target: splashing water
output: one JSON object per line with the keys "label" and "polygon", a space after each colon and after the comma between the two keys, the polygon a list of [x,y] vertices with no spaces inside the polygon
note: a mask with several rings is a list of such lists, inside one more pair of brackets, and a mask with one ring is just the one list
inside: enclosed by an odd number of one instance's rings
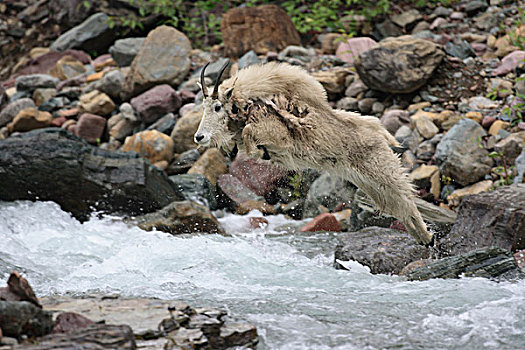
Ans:
{"label": "splashing water", "polygon": [[408,282],[397,276],[373,275],[356,263],[351,271],[336,271],[332,266],[337,235],[324,233],[295,235],[278,233],[274,227],[293,222],[281,216],[268,217],[269,227],[253,230],[249,228],[247,217],[227,214],[219,220],[231,236],[209,235],[173,236],[160,232],[146,232],[126,224],[114,217],[95,218],[81,224],[51,202],[0,203],[0,277],[4,282],[13,267],[23,271],[39,296],[69,293],[79,295],[96,292],[117,292],[126,296],[182,299],[194,305],[225,306],[231,313],[256,325],[261,339],[260,349],[525,349],[525,281],[499,283],[479,278]]}

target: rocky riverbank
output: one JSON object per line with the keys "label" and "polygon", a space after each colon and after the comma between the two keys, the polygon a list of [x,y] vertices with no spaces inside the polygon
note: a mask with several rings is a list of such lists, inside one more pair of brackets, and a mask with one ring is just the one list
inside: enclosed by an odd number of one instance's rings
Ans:
{"label": "rocky riverbank", "polygon": [[[208,51],[193,48],[186,34],[164,24],[153,29],[146,36],[115,39],[108,21],[108,8],[92,8],[73,23],[63,23],[67,31],[50,31],[44,41],[46,47],[25,47],[26,55],[17,50],[18,63],[1,61],[0,119],[0,200],[52,200],[79,220],[87,220],[93,211],[117,214],[145,230],[159,230],[171,233],[225,233],[211,211],[222,209],[251,217],[251,226],[264,229],[267,214],[283,214],[295,219],[314,218],[295,233],[324,230],[343,232],[335,252],[335,266],[342,269],[350,259],[370,267],[373,273],[405,274],[413,279],[467,275],[497,277],[511,270],[519,277],[525,248],[525,150],[525,123],[523,117],[525,89],[524,50],[518,39],[525,34],[520,2],[490,1],[466,1],[446,7],[433,5],[423,9],[397,7],[392,15],[352,38],[333,33],[318,34],[317,41],[301,47],[301,40],[287,14],[276,6],[234,9],[223,16],[223,44]],[[202,94],[197,84],[202,66],[211,60],[205,78],[212,85],[227,58],[233,59],[227,76],[249,65],[277,61],[304,67],[325,87],[332,107],[376,116],[402,145],[401,158],[419,192],[418,206],[436,237],[434,247],[417,246],[395,219],[377,214],[357,188],[335,177],[309,170],[293,174],[264,161],[250,159],[242,154],[232,157],[216,149],[200,149],[192,140],[202,115]],[[8,53],[15,38],[23,38],[24,45],[30,42],[22,28],[47,25],[46,18],[30,14],[57,1],[43,1],[25,9],[10,1],[0,5],[0,28],[2,53]],[[260,31],[237,23],[265,23],[269,18],[274,25]],[[469,267],[481,264],[485,273],[474,274]],[[449,268],[455,273],[438,273]],[[500,23],[505,23],[508,30],[501,30]],[[435,268],[436,273],[422,273]]]}

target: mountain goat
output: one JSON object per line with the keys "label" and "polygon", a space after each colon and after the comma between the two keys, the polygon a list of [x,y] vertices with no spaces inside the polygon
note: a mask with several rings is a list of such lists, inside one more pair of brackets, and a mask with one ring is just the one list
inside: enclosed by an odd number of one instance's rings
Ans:
{"label": "mountain goat", "polygon": [[223,67],[212,91],[205,86],[204,79],[205,66],[201,73],[201,85],[204,97],[204,113],[194,139],[197,144],[207,147],[214,146],[230,151],[236,149],[243,150],[250,156],[270,160],[292,170],[312,168],[330,172],[352,182],[369,196],[380,210],[401,220],[411,235],[421,244],[430,244],[432,238],[414,202],[414,189],[402,167],[399,158],[390,148],[399,146],[394,137],[382,126],[377,118],[339,110],[332,109],[327,100],[326,93],[322,85],[301,68],[281,63],[269,63],[262,65],[253,65],[241,70],[218,86],[227,64]]}

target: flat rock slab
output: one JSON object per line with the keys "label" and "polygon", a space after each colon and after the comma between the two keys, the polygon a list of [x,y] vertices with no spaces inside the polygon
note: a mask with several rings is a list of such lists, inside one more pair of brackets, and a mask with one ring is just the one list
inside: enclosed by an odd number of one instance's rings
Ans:
{"label": "flat rock slab", "polygon": [[477,249],[457,256],[444,258],[440,260],[430,263],[407,274],[408,280],[427,280],[433,278],[459,278],[460,276],[469,277],[477,277],[494,278],[504,275],[508,275],[514,277],[518,275],[525,276],[520,270],[511,252],[502,248],[494,247],[488,247]]}
{"label": "flat rock slab", "polygon": [[[342,235],[337,245],[335,252],[335,260],[347,261],[352,260],[369,267],[372,273],[377,274],[398,274],[408,263],[418,260],[429,258],[430,252],[429,248],[417,244],[415,240],[408,233],[387,228],[377,227],[370,227],[354,232],[349,232]],[[336,269],[342,267],[336,262]]]}
{"label": "flat rock slab", "polygon": [[135,153],[110,151],[91,146],[81,139],[64,130],[55,127],[36,130],[0,141],[0,184],[0,200],[52,200],[79,219],[86,220],[94,209],[105,212],[135,215],[150,212],[163,207],[177,198],[166,175]]}
{"label": "flat rock slab", "polygon": [[459,207],[457,219],[449,234],[439,241],[439,250],[444,255],[455,255],[467,252],[482,247],[495,246],[512,251],[525,249],[525,183],[511,186],[504,186],[492,192],[482,193],[465,197]]}

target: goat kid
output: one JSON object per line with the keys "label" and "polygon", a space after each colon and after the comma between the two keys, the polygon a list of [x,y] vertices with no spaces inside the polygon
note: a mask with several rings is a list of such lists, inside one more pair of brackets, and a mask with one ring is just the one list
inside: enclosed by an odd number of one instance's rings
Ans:
{"label": "goat kid", "polygon": [[201,86],[204,97],[204,114],[193,140],[199,145],[220,147],[229,152],[237,149],[245,151],[249,156],[270,160],[292,170],[311,168],[329,172],[352,182],[371,198],[379,210],[395,217],[402,221],[410,234],[421,244],[429,244],[433,237],[429,232],[414,202],[414,189],[401,165],[398,155],[394,154],[391,147],[400,147],[394,137],[382,126],[377,118],[334,109],[329,105],[323,86],[301,68],[281,63],[269,63],[262,65],[253,65],[239,71],[232,77],[219,84],[227,63],[222,69],[212,91],[207,88],[204,81],[206,65],[201,72]]}

